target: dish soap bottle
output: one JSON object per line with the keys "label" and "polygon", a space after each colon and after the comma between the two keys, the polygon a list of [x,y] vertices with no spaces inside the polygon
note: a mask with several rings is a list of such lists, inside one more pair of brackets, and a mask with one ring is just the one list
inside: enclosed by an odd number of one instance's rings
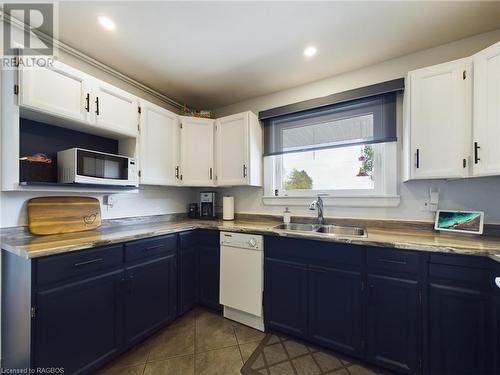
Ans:
{"label": "dish soap bottle", "polygon": [[289,224],[291,221],[291,213],[288,207],[286,207],[284,212],[283,215],[283,221],[285,224]]}

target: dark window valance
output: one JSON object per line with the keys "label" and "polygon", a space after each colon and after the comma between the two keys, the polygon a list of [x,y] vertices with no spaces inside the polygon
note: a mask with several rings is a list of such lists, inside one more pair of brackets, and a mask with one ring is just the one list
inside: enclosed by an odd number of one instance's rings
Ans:
{"label": "dark window valance", "polygon": [[264,119],[264,139],[265,145],[264,152],[265,156],[282,154],[292,152],[310,151],[322,149],[347,146],[359,144],[369,144],[396,141],[396,91],[388,92],[344,101],[328,105]]}
{"label": "dark window valance", "polygon": [[404,78],[400,78],[393,80],[375,84],[342,92],[322,97],[291,104],[266,110],[259,112],[258,116],[259,120],[264,120],[275,117],[299,112],[312,109],[317,109],[321,107],[327,106],[344,102],[387,93],[400,91],[404,90]]}

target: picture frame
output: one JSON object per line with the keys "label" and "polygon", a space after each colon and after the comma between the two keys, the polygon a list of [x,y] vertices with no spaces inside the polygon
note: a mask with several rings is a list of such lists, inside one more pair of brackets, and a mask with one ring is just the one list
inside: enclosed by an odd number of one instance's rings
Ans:
{"label": "picture frame", "polygon": [[436,213],[434,229],[438,231],[472,234],[480,235],[483,233],[484,219],[484,212],[480,211],[467,211],[445,210],[438,210]]}

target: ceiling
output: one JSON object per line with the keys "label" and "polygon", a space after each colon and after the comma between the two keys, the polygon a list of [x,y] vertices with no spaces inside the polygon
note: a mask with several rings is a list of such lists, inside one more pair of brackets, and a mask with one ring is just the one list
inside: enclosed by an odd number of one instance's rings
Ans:
{"label": "ceiling", "polygon": [[[500,2],[222,2],[148,2],[142,1],[82,2],[69,1],[59,3],[59,40],[112,67],[138,81],[180,102],[200,108],[216,108],[249,98],[285,89],[406,54],[498,28],[500,24]],[[116,23],[116,31],[106,31],[97,22],[98,15],[106,15]],[[314,58],[306,59],[302,53],[307,45],[317,45],[318,53]]]}

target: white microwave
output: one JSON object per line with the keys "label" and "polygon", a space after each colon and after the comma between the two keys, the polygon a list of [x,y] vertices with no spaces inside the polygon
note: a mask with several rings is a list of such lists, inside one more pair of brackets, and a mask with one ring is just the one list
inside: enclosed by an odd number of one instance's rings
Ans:
{"label": "white microwave", "polygon": [[77,183],[109,185],[138,187],[138,177],[136,161],[132,158],[128,157],[95,151],[78,148],[72,148],[57,153],[58,182],[63,183]]}

